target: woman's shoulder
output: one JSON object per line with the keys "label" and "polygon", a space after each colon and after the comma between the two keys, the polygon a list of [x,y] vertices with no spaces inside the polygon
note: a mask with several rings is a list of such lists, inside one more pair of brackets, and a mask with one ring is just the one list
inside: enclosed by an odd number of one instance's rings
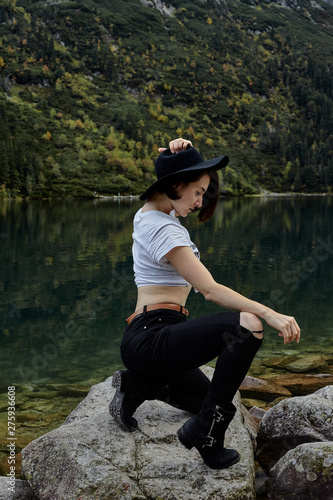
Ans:
{"label": "woman's shoulder", "polygon": [[155,210],[152,210],[144,212],[138,211],[134,219],[134,232],[133,234],[134,238],[139,237],[147,240],[148,241],[156,239],[164,238],[170,235],[189,238],[188,232],[187,231],[174,214],[168,214]]}
{"label": "woman's shoulder", "polygon": [[134,221],[136,223],[142,223],[143,225],[146,223],[150,225],[153,224],[163,225],[172,224],[179,226],[181,226],[179,219],[175,216],[175,212],[174,210],[169,214],[156,210],[143,211],[141,209],[135,214]]}

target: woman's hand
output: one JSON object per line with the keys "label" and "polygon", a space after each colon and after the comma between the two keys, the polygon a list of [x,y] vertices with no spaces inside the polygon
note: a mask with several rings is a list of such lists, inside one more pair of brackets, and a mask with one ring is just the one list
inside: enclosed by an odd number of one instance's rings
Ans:
{"label": "woman's hand", "polygon": [[[180,138],[177,139],[169,142],[169,147],[172,153],[177,153],[182,151],[186,149],[188,145],[191,145],[192,147],[192,143],[191,141]],[[166,150],[168,148],[159,148],[159,153],[160,153]]]}
{"label": "woman's hand", "polygon": [[268,324],[279,331],[278,335],[284,338],[284,344],[291,343],[294,339],[298,343],[300,339],[300,328],[296,321],[294,317],[289,316],[278,313],[271,309],[268,310],[262,317]]}

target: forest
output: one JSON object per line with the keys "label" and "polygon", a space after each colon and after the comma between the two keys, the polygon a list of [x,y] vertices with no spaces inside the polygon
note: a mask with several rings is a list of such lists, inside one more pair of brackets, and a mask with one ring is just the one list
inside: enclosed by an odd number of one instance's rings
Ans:
{"label": "forest", "polygon": [[1,0],[0,12],[0,198],[28,198],[32,199],[70,197],[86,198],[105,195],[138,195],[154,178],[154,163],[159,147],[166,147],[171,139],[181,136],[189,139],[205,158],[227,154],[231,161],[221,175],[221,194],[236,196],[263,192],[285,192],[332,193],[333,182],[333,5],[321,0],[173,0],[169,2],[138,0]]}

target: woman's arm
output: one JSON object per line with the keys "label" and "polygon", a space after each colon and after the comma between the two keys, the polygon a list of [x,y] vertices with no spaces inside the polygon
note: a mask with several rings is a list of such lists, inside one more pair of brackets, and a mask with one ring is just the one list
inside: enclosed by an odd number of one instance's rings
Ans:
{"label": "woman's arm", "polygon": [[193,253],[189,247],[176,247],[169,252],[165,256],[175,268],[193,287],[201,292],[206,299],[231,310],[251,312],[263,319],[271,326],[279,331],[279,335],[284,337],[284,342],[287,343],[295,340],[299,343],[300,335],[300,329],[296,321],[293,317],[280,314],[264,305],[249,299],[229,288],[216,282],[208,270]]}

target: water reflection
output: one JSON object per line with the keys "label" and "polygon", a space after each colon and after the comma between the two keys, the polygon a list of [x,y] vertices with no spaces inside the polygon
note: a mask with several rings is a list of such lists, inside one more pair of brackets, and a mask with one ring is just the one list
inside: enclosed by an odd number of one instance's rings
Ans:
{"label": "water reflection", "polygon": [[[99,376],[101,380],[121,363],[119,349],[125,318],[134,310],[136,294],[132,272],[131,245],[132,217],[141,204],[136,200],[116,202],[112,200],[94,201],[69,201],[0,202],[0,318],[1,340],[0,368],[4,387],[32,380],[53,380],[73,382]],[[296,348],[316,352],[325,344],[325,350],[332,352],[332,330],[329,314],[331,309],[333,246],[332,197],[283,197],[275,198],[221,199],[214,219],[202,225],[194,217],[183,220],[200,250],[202,259],[217,280],[254,299],[296,316],[303,329],[303,342],[298,346],[288,346],[288,350]],[[188,304],[192,317],[216,311],[216,306],[208,303],[198,294],[191,292]],[[261,356],[284,352],[286,348],[278,336],[268,334]]]}

